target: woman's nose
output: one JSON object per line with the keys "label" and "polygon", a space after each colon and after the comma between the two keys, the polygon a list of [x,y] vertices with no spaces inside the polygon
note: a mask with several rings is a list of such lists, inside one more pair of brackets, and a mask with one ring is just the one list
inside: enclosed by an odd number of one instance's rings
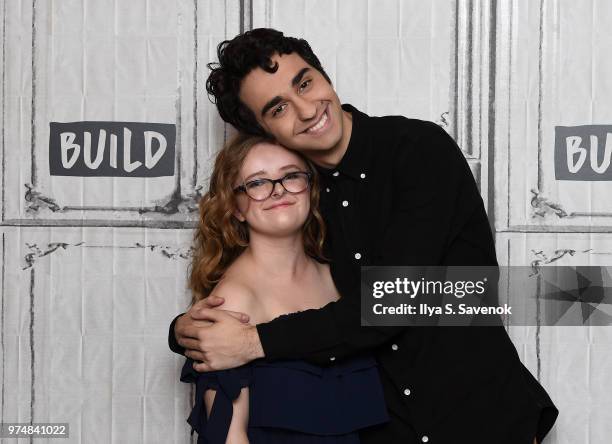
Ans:
{"label": "woman's nose", "polygon": [[274,184],[274,188],[272,193],[272,197],[276,197],[274,198],[281,197],[283,194],[284,196],[285,191],[286,191],[283,186],[282,183],[279,182]]}

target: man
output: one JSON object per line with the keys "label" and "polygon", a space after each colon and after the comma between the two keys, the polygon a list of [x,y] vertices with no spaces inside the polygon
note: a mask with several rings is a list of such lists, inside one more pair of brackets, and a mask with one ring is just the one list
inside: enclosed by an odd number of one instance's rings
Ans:
{"label": "man", "polygon": [[317,310],[309,310],[256,326],[244,322],[245,315],[211,308],[223,301],[206,299],[172,322],[169,337],[170,349],[202,362],[195,367],[199,371],[233,368],[255,359],[304,359],[321,366],[361,352],[374,352],[378,360],[391,422],[362,432],[363,443],[526,443],[541,442],[559,414],[547,394],[520,361],[504,327],[360,327],[359,269],[360,265],[497,265],[493,240],[481,198],[464,156],[451,138],[434,123],[400,117],[369,117],[349,105],[341,105],[329,79],[305,40],[290,38],[275,30],[257,28],[218,45],[219,63],[208,65],[212,70],[207,82],[207,91],[212,95],[222,118],[243,132],[271,135],[280,143],[305,155],[316,164],[321,174],[321,211],[328,227],[327,250],[332,263],[332,274],[342,299]]}

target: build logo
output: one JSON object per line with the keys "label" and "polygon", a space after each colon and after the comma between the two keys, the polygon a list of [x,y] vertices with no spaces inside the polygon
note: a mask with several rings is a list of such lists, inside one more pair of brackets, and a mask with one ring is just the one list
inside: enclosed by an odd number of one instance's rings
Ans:
{"label": "build logo", "polygon": [[155,177],[174,175],[175,144],[176,133],[174,124],[134,122],[116,122],[83,121],[67,123],[50,122],[49,158],[50,174],[56,176],[86,176]]}
{"label": "build logo", "polygon": [[612,147],[612,125],[584,125],[571,127],[561,126],[555,127],[555,179],[560,180],[589,181],[612,181],[612,169],[611,165]]}

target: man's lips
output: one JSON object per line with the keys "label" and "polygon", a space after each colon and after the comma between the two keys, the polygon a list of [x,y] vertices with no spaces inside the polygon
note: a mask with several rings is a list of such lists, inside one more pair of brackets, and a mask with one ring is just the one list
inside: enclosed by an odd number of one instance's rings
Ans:
{"label": "man's lips", "polygon": [[290,206],[294,204],[294,202],[290,202],[286,201],[287,202],[280,202],[273,205],[267,208],[265,208],[265,210],[269,210],[279,208]]}
{"label": "man's lips", "polygon": [[328,127],[330,122],[330,116],[328,111],[329,109],[329,104],[323,108],[323,110],[321,113],[316,119],[316,123],[310,125],[301,132],[303,134],[316,134],[320,132]]}

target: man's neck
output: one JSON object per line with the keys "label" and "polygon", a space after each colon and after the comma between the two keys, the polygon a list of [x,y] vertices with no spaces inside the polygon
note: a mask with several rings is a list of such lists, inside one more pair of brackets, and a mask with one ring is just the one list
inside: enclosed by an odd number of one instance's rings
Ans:
{"label": "man's neck", "polygon": [[330,149],[324,152],[304,152],[303,154],[316,164],[324,168],[332,169],[338,165],[347,151],[352,132],[352,123],[353,118],[352,113],[342,110],[343,129],[343,133],[341,138],[337,145]]}

